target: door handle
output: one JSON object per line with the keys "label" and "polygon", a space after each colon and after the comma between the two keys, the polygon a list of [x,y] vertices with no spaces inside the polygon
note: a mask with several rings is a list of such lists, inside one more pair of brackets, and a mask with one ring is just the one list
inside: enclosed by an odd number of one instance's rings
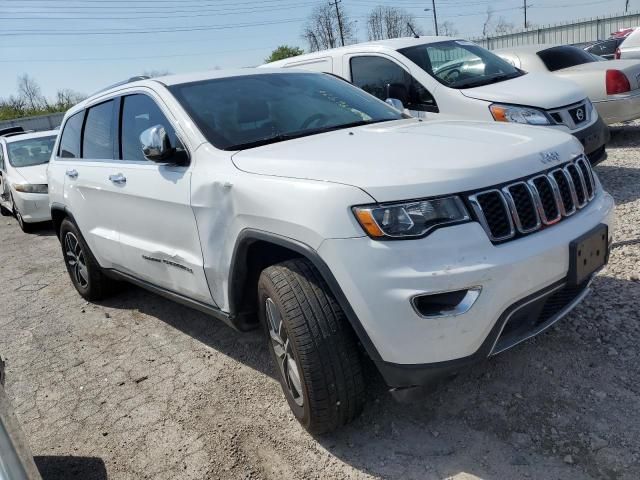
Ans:
{"label": "door handle", "polygon": [[66,175],[71,178],[74,179],[78,177],[78,173],[77,170],[73,169],[71,169],[66,171]]}
{"label": "door handle", "polygon": [[121,185],[126,183],[126,177],[121,173],[117,173],[119,174],[110,175],[109,178],[110,181],[115,184]]}

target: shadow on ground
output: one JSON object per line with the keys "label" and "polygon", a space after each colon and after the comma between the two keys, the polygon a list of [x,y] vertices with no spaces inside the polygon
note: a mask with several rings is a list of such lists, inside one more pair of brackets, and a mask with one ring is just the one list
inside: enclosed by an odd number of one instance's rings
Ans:
{"label": "shadow on ground", "polygon": [[101,458],[93,457],[57,456],[36,456],[34,459],[43,480],[107,480],[107,473],[105,464]]}
{"label": "shadow on ground", "polygon": [[[601,276],[594,280],[595,297],[547,332],[511,350],[462,372],[453,380],[445,382],[427,394],[423,400],[410,404],[399,404],[392,400],[378,376],[373,373],[364,414],[352,424],[334,434],[317,437],[317,441],[333,455],[361,471],[391,479],[423,478],[418,473],[445,476],[466,472],[487,480],[504,478],[505,470],[495,470],[493,466],[502,465],[512,473],[542,461],[554,463],[553,475],[571,467],[562,461],[568,454],[580,459],[580,466],[590,475],[600,478],[613,475],[610,464],[589,447],[588,437],[581,437],[597,421],[608,420],[612,432],[629,430],[625,410],[608,400],[592,403],[582,397],[583,384],[600,384],[602,389],[621,389],[614,378],[603,376],[594,382],[594,376],[603,375],[598,367],[610,361],[605,344],[593,336],[582,337],[580,333],[589,319],[607,315],[597,297],[614,295],[623,301],[640,297],[640,283]],[[267,348],[260,331],[240,333],[203,314],[132,286],[103,305],[116,308],[135,309],[157,318],[214,349],[266,375],[274,376]],[[608,324],[597,325],[606,339],[621,336],[620,330],[607,332]],[[575,425],[557,425],[556,417],[572,418]],[[632,342],[636,332],[622,334]],[[585,405],[590,409],[589,417],[582,418]],[[488,449],[484,447],[497,444],[501,448]],[[554,440],[548,436],[554,430]]]}

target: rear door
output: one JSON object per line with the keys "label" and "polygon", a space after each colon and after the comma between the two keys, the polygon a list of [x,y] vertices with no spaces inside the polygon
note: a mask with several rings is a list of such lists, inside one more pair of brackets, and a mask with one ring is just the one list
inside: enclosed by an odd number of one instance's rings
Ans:
{"label": "rear door", "polygon": [[189,165],[161,164],[149,161],[143,156],[140,135],[146,129],[156,125],[162,125],[169,135],[172,145],[185,150],[176,132],[175,123],[169,110],[158,96],[150,90],[121,97],[118,155],[120,159],[108,173],[121,181],[119,187],[120,196],[114,206],[118,213],[123,263],[127,273],[160,287],[209,304],[213,303],[203,270],[203,257],[196,223],[190,200],[191,169]]}
{"label": "rear door", "polygon": [[53,175],[57,178],[64,174],[64,200],[88,245],[102,267],[111,268],[119,265],[121,259],[118,229],[118,214],[113,208],[113,204],[120,192],[120,187],[109,181],[109,175],[115,162],[115,153],[117,99],[110,99],[89,106],[86,110],[69,117],[63,128],[53,168],[63,170]]}

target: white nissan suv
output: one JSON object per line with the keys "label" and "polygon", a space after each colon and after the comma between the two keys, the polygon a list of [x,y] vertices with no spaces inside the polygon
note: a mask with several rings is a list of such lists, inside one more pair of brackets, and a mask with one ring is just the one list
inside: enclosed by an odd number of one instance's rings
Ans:
{"label": "white nissan suv", "polygon": [[392,391],[403,397],[413,388],[504,350],[548,328],[586,296],[593,274],[606,263],[613,225],[613,200],[602,188],[577,139],[562,132],[526,126],[465,121],[424,121],[410,118],[358,88],[327,74],[290,70],[248,69],[230,72],[212,72],[124,82],[96,94],[67,112],[48,171],[51,212],[71,281],[85,299],[98,300],[111,292],[114,281],[126,280],[213,315],[240,331],[262,324],[285,396],[297,419],[311,432],[327,432],[355,418],[364,403],[363,359],[371,359]]}

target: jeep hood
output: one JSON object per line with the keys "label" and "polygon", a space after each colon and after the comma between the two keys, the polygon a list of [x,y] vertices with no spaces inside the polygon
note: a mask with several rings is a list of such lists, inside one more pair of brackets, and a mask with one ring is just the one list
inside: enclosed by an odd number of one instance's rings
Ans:
{"label": "jeep hood", "polygon": [[377,201],[382,202],[442,195],[478,189],[498,184],[536,173],[552,166],[542,163],[541,152],[556,151],[562,163],[583,152],[581,144],[572,136],[549,128],[467,121],[438,121],[422,122],[410,119],[324,133],[237,152],[232,157],[237,168],[250,173],[330,182],[355,186],[365,191]]}
{"label": "jeep hood", "polygon": [[496,83],[483,86],[460,90],[461,93],[467,97],[486,101],[535,107],[546,109],[552,109],[576,103],[585,99],[587,95],[579,86],[571,81],[546,74],[528,73],[519,77]]}

